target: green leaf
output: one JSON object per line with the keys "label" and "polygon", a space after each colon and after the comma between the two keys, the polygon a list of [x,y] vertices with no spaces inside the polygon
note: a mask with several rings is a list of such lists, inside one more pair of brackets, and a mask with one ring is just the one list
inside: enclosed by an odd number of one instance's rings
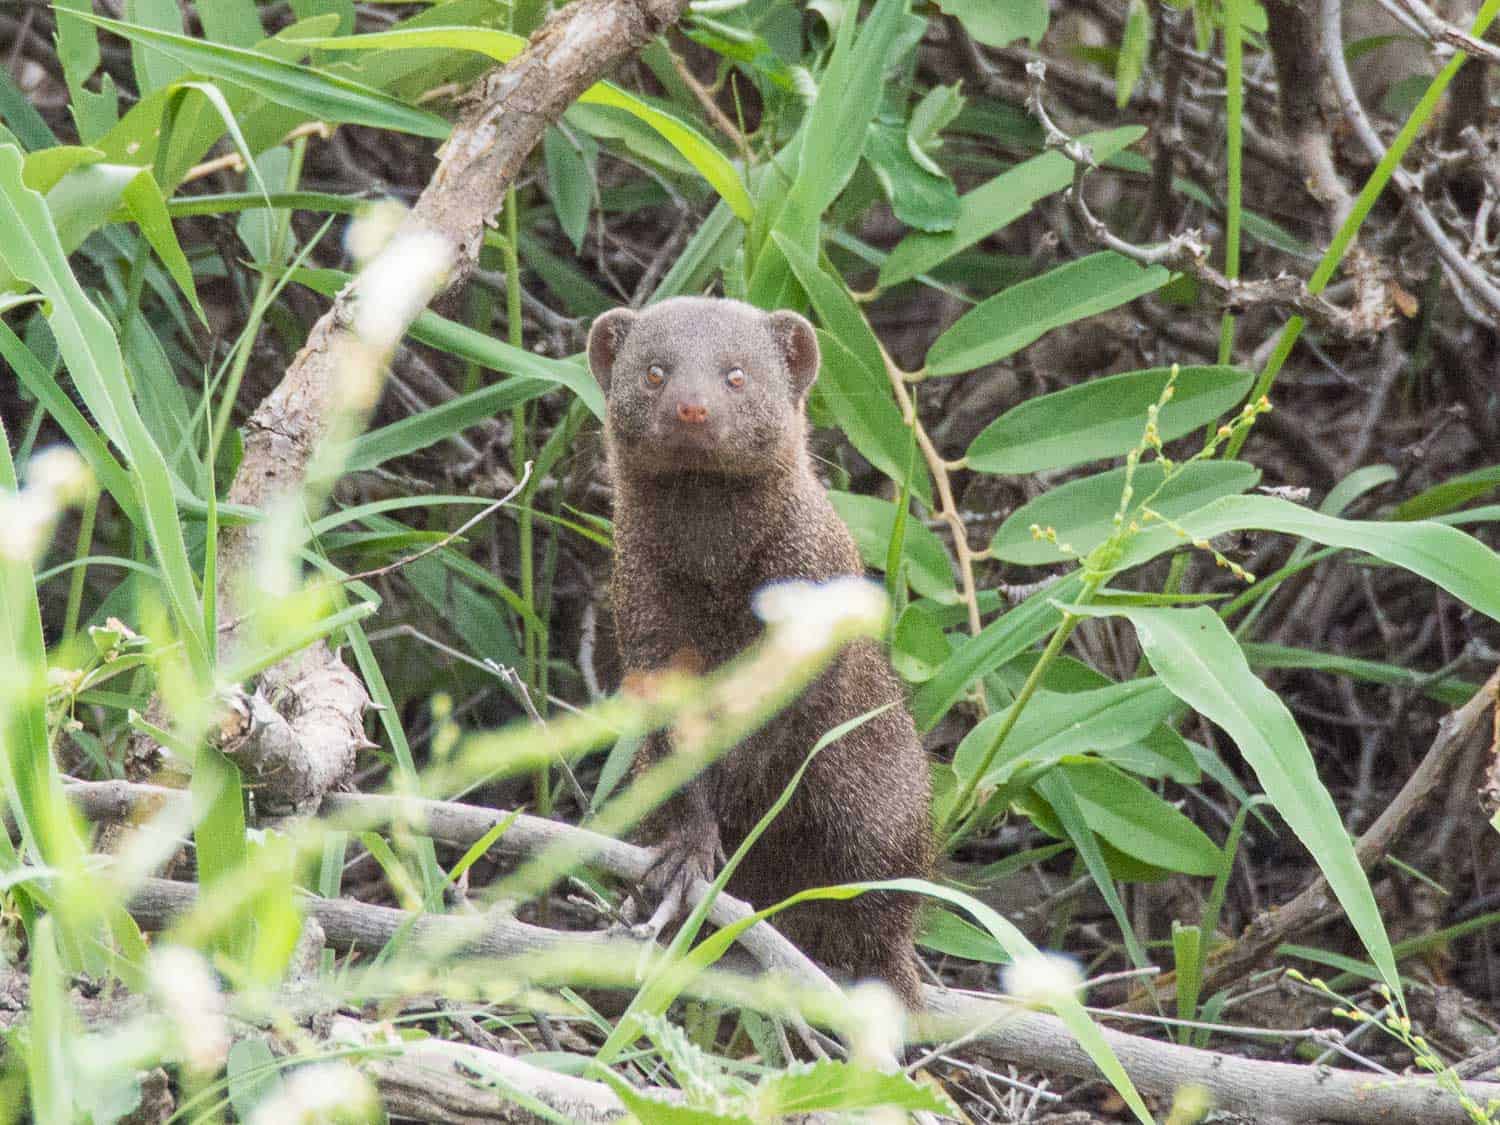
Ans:
{"label": "green leaf", "polygon": [[920,731],[931,730],[975,680],[1014,659],[1056,628],[1063,618],[1055,603],[1073,598],[1082,585],[1081,572],[1076,570],[1054,584],[1033,594],[975,635],[964,639],[951,656],[912,697],[912,714]]}
{"label": "green leaf", "polygon": [[[137,42],[132,47],[133,66],[139,94],[143,96],[171,84],[182,76],[183,66],[172,58]],[[127,0],[124,12],[125,19],[137,25],[180,35],[182,28],[182,12],[177,0]]]}
{"label": "green leaf", "polygon": [[87,297],[72,274],[43,199],[21,183],[22,154],[14,146],[0,146],[0,222],[9,233],[0,243],[0,259],[10,271],[46,294],[50,303],[48,322],[79,394],[101,428],[125,455],[141,498],[143,528],[158,563],[177,628],[182,632],[197,671],[207,673],[210,647],[202,633],[201,610],[174,494],[173,480],[164,457],[137,412],[113,329]]}
{"label": "green leaf", "polygon": [[[1234,530],[1264,530],[1299,535],[1323,544],[1362,551],[1427,579],[1491,618],[1500,621],[1500,555],[1470,535],[1441,523],[1356,521],[1335,518],[1270,496],[1229,496],[1216,501],[1180,521],[1192,538],[1210,538]],[[1153,527],[1142,532],[1126,548],[1122,567],[1139,565],[1182,541],[1170,528]]]}
{"label": "green leaf", "polygon": [[142,233],[186,298],[201,322],[207,326],[207,318],[199,302],[191,269],[174,232],[161,189],[148,169],[142,169],[124,187],[123,202]]}
{"label": "green leaf", "polygon": [[1058,767],[1067,778],[1088,827],[1119,850],[1156,867],[1197,876],[1212,877],[1221,866],[1222,856],[1218,847],[1192,821],[1137,780],[1106,762],[1066,762]]}
{"label": "green leaf", "polygon": [[[1165,685],[1150,677],[1079,692],[1036,691],[978,784],[987,789],[1004,783],[1025,767],[1054,763],[1067,756],[1096,752],[1106,757],[1147,737],[1159,724],[1177,709],[1177,702]],[[961,780],[967,780],[979,766],[999,730],[1009,718],[1015,704],[990,715],[970,730],[956,749],[952,768]]]}
{"label": "green leaf", "polygon": [[958,19],[972,38],[990,47],[1005,47],[1022,38],[1036,46],[1048,28],[1049,10],[1047,0],[936,0],[937,5],[943,12]]}
{"label": "green leaf", "polygon": [[[580,398],[596,418],[603,419],[606,411],[602,390],[586,369],[581,357],[556,359],[540,356],[428,311],[423,311],[414,321],[408,333],[413,339],[485,367],[512,375],[516,379],[534,380],[535,384],[519,385],[506,393],[527,396],[514,401],[525,401],[558,385],[565,386]],[[335,295],[353,276],[338,270],[296,269],[293,274],[293,280],[327,296]],[[434,410],[455,406],[457,398]],[[498,387],[491,387],[483,390],[499,395]],[[369,439],[384,431],[378,430],[364,436]],[[439,435],[444,438],[457,430]],[[427,417],[433,410],[416,417]],[[515,404],[506,398],[506,406]],[[459,415],[449,415],[450,422]]]}
{"label": "green leaf", "polygon": [[[898,511],[893,503],[875,497],[830,490],[829,500],[840,517],[849,528],[867,566],[884,572]],[[911,587],[919,594],[945,604],[958,601],[949,554],[935,533],[918,521],[908,519],[905,529],[902,555]]]}
{"label": "green leaf", "polygon": [[[1001,560],[1029,565],[1043,565],[1083,556],[1111,536],[1128,470],[1123,467],[1062,484],[1019,508],[1000,525],[990,546]],[[1165,473],[1158,460],[1137,465],[1134,476],[1134,499],[1125,512],[1126,520],[1138,519],[1145,503],[1163,516],[1178,520],[1217,499],[1252,488],[1259,479],[1259,470],[1243,462],[1208,461],[1182,465],[1179,472],[1163,484]],[[1126,550],[1132,558],[1139,542],[1160,532],[1172,539],[1171,546],[1183,542],[1169,527],[1161,526],[1143,531]],[[1056,530],[1058,544],[1032,536],[1032,525]]]}
{"label": "green leaf", "polygon": [[556,126],[548,128],[544,137],[544,160],[547,182],[560,226],[576,251],[581,253],[592,204],[593,186],[590,161]]}
{"label": "green leaf", "polygon": [[919,602],[906,606],[899,616],[892,636],[891,659],[895,669],[908,683],[922,683],[932,678],[952,653],[952,646],[940,620],[929,608]]}
{"label": "green leaf", "polygon": [[101,56],[95,31],[83,22],[92,8],[92,0],[54,0],[57,30],[57,50],[69,91],[69,107],[83,143],[89,144],[110,130],[118,120],[118,95],[112,78],[107,72],[100,75],[98,92],[89,89],[85,83],[100,66]]}
{"label": "green leaf", "polygon": [[263,1038],[252,1036],[235,1041],[229,1050],[226,1065],[229,1100],[240,1120],[250,1120],[256,1106],[279,1093],[284,1084],[274,1055]]}
{"label": "green leaf", "polygon": [[[822,361],[817,390],[854,448],[874,466],[898,484],[905,479],[910,431],[903,418],[883,371],[870,371],[828,331],[818,329]],[[914,473],[911,491],[930,504],[930,485],[924,473]]]}
{"label": "green leaf", "polygon": [[928,158],[918,161],[910,150],[906,130],[899,124],[876,120],[869,126],[864,155],[869,162],[896,216],[904,223],[921,231],[940,232],[953,230],[959,214],[958,192],[949,178]]}
{"label": "green leaf", "polygon": [[1123,616],[1133,624],[1145,656],[1164,684],[1177,696],[1232,737],[1283,819],[1311,852],[1389,988],[1400,997],[1402,984],[1379,911],[1338,809],[1318,777],[1312,755],[1294,719],[1282,701],[1253,674],[1240,649],[1218,616],[1208,607],[1183,610],[1073,606],[1069,612],[1089,616]]}
{"label": "green leaf", "polygon": [[934,175],[944,175],[942,168],[929,156],[929,150],[942,147],[941,131],[954,121],[962,111],[966,100],[961,93],[959,83],[951,86],[937,86],[928,91],[913,109],[906,133],[906,142],[912,158]]}
{"label": "green leaf", "polygon": [[1399,520],[1418,520],[1448,513],[1473,500],[1486,496],[1500,488],[1500,466],[1488,466],[1456,476],[1431,487],[1403,502],[1394,510],[1393,517]]}
{"label": "green leaf", "polygon": [[[902,240],[881,266],[878,285],[886,289],[924,273],[1030,211],[1036,201],[1071,184],[1075,165],[1060,152],[1047,152],[1027,160],[959,198],[959,216],[951,231],[939,234],[915,233]],[[1079,141],[1090,146],[1095,160],[1101,163],[1145,135],[1144,127],[1134,125],[1081,136]],[[989,7],[991,0],[975,0]]]}
{"label": "green leaf", "polygon": [[1010,356],[1053,329],[1113,308],[1163,287],[1172,275],[1161,266],[1144,267],[1112,251],[1104,251],[1056,268],[1040,276],[1011,287],[971,309],[935,341],[927,355],[926,368],[928,375],[947,375],[972,370]]}
{"label": "green leaf", "polygon": [[822,1059],[810,1064],[797,1064],[763,1078],[755,1092],[756,1120],[773,1120],[782,1116],[836,1110],[841,1114],[885,1106],[907,1111],[928,1111],[945,1116],[954,1116],[954,1107],[931,1087],[918,1082],[902,1073],[887,1073],[870,1067],[832,1059]]}
{"label": "green leaf", "polygon": [[[748,222],[755,208],[749,193],[732,163],[695,126],[606,81],[591,86],[578,98],[581,102],[615,107],[624,110],[654,129],[704,177],[741,219]],[[438,48],[479,52],[503,64],[517,56],[528,43],[524,37],[500,30],[475,27],[422,27],[352,36],[307,38],[303,44],[325,50],[346,50]]]}
{"label": "green leaf", "polygon": [[1115,70],[1117,108],[1123,110],[1128,104],[1144,67],[1149,46],[1151,16],[1145,0],[1130,0]]}
{"label": "green leaf", "polygon": [[919,929],[915,942],[920,946],[947,955],[992,964],[1010,963],[1011,957],[997,941],[984,931],[950,911],[930,906],[919,915]]}
{"label": "green leaf", "polygon": [[358,124],[437,139],[445,139],[451,128],[443,118],[408,105],[380,91],[336,75],[282,61],[260,51],[222,45],[79,12],[77,17],[135,42],[152,46],[197,73],[239,85],[320,120]]}
{"label": "green leaf", "polygon": [[[1156,368],[1099,378],[1023,402],[991,423],[973,440],[964,458],[969,469],[982,472],[1016,474],[1068,467],[1123,455],[1139,444],[1149,408],[1157,402],[1170,377],[1171,368]],[[1179,368],[1171,401],[1159,412],[1158,427],[1165,442],[1200,428],[1240,402],[1254,375],[1232,367],[1205,366]]]}
{"label": "green leaf", "polygon": [[878,339],[841,278],[832,275],[822,268],[813,255],[795,244],[779,232],[772,232],[771,239],[785,256],[798,282],[804,289],[822,326],[870,372],[884,375],[885,359]]}

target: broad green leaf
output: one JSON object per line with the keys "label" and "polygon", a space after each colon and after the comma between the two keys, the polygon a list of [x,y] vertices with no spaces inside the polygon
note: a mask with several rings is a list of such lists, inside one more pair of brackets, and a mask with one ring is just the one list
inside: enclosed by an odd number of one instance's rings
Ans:
{"label": "broad green leaf", "polygon": [[[867,131],[880,103],[882,87],[895,53],[903,48],[902,31],[910,17],[907,0],[876,0],[866,20],[856,28],[857,6],[838,21],[835,41],[827,64],[818,80],[818,93],[792,141],[778,153],[771,170],[776,177],[761,181],[758,209],[746,240],[745,295],[750,302],[766,309],[798,304],[800,298],[779,243],[768,236],[777,234],[810,255],[816,254],[822,218],[856,172],[865,146]],[[783,182],[793,161],[795,169],[788,182]]]}
{"label": "broad green leaf", "polygon": [[1209,877],[1217,873],[1223,859],[1219,848],[1187,817],[1140,782],[1107,762],[1065,762],[1058,767],[1066,777],[1085,820],[1093,831],[1121,851],[1154,866],[1191,875]]}
{"label": "broad green leaf", "polygon": [[906,133],[906,144],[913,159],[935,175],[945,175],[942,169],[932,158],[929,151],[942,146],[941,131],[953,122],[962,111],[966,100],[960,92],[960,86],[956,83],[951,86],[937,86],[928,91],[912,110]]}
{"label": "broad green leaf", "polygon": [[[867,566],[878,571],[885,569],[897,514],[896,504],[875,497],[830,490],[829,500],[840,517],[849,528]],[[904,532],[903,555],[910,584],[917,593],[944,604],[958,601],[949,556],[939,537],[922,523],[908,518]]]}
{"label": "broad green leaf", "polygon": [[828,66],[819,80],[818,94],[803,125],[798,172],[789,196],[789,205],[808,215],[817,216],[827,209],[851,178],[864,149],[867,130],[879,101],[893,49],[899,45],[902,26],[909,6],[906,0],[877,0],[855,35],[854,11],[840,24],[837,41]]}
{"label": "broad green leaf", "polygon": [[104,315],[88,300],[72,273],[42,197],[26,188],[21,181],[22,154],[15,147],[0,147],[0,222],[10,234],[0,242],[0,260],[13,273],[45,293],[50,303],[49,324],[78,392],[96,420],[125,456],[140,494],[144,529],[155,555],[177,627],[187,641],[196,669],[207,672],[210,648],[202,632],[202,620],[193,573],[187,553],[171,475],[164,458],[136,410],[115,335]]}
{"label": "broad green leaf", "polygon": [[[822,362],[817,389],[850,442],[870,463],[898,484],[906,478],[910,434],[883,371],[870,371],[829,332],[818,329]],[[913,474],[912,491],[926,503],[931,501],[925,474]]]}
{"label": "broad green leaf", "polygon": [[544,137],[544,160],[548,184],[559,225],[577,252],[581,252],[592,204],[593,189],[590,163],[561,130],[554,126],[548,129]]}
{"label": "broad green leaf", "polygon": [[209,41],[244,47],[252,47],[265,36],[257,10],[255,0],[199,0],[194,6],[203,25],[204,37]]}
{"label": "broad green leaf", "polygon": [[[183,76],[183,64],[139,41],[132,44],[133,66],[139,95],[144,96],[155,90],[166,86]],[[183,31],[182,12],[177,0],[125,0],[124,19],[133,24],[179,35]]]}
{"label": "broad green leaf", "polygon": [[951,180],[929,161],[919,162],[910,151],[906,129],[901,123],[877,121],[870,124],[864,154],[875,173],[896,217],[909,226],[921,231],[940,232],[952,230],[959,214],[958,193]]}
{"label": "broad green leaf", "polygon": [[[964,458],[969,469],[982,472],[1018,474],[1066,467],[1123,455],[1140,443],[1149,408],[1157,402],[1171,375],[1171,368],[1157,368],[1103,377],[1025,401],[992,422],[972,442]],[[1170,441],[1203,426],[1240,402],[1254,376],[1234,367],[1180,367],[1171,400],[1158,414],[1158,427],[1163,441]]]}
{"label": "broad green leaf", "polygon": [[342,77],[283,61],[260,51],[227,46],[80,12],[77,17],[138,43],[154,47],[199,74],[234,83],[321,120],[359,124],[441,140],[449,134],[449,123],[434,114],[412,107],[380,91]]}
{"label": "broad green leaf", "polygon": [[248,1036],[235,1041],[230,1048],[226,1061],[226,1072],[229,1100],[240,1120],[251,1120],[255,1106],[278,1094],[285,1085],[274,1056],[265,1039],[255,1036]]}
{"label": "broad green leaf", "polygon": [[[1143,739],[1178,708],[1176,700],[1161,682],[1147,677],[1082,692],[1038,691],[1030,700],[978,784],[987,789],[1004,783],[1023,767],[1053,763],[1065,757],[1093,752],[1108,757],[1111,751],[1124,748]],[[978,769],[996,735],[1015,709],[1013,705],[990,715],[970,730],[955,751],[952,769],[965,781]]]}
{"label": "broad green leaf", "polygon": [[[1071,184],[1075,165],[1060,152],[1046,152],[1027,160],[959,198],[959,216],[952,230],[941,234],[915,233],[902,240],[880,268],[879,285],[885,289],[919,276],[1027,213],[1036,201]],[[1144,127],[1132,125],[1113,130],[1083,135],[1079,140],[1090,147],[1096,161],[1102,162],[1144,136]]]}
{"label": "broad green leaf", "polygon": [[207,318],[199,302],[190,265],[180,246],[167,211],[161,189],[148,169],[141,169],[139,174],[130,179],[123,190],[122,201],[140,230],[203,324],[207,325]]}
{"label": "broad green leaf", "polygon": [[946,955],[993,964],[1005,964],[1010,962],[1010,956],[998,942],[984,931],[950,911],[930,906],[919,915],[919,928],[916,939],[918,945]]}
{"label": "broad green leaf", "polygon": [[1207,607],[1183,610],[1139,608],[1095,608],[1073,606],[1070,611],[1089,616],[1123,616],[1131,622],[1147,659],[1162,681],[1176,696],[1230,734],[1277,810],[1314,857],[1389,988],[1400,997],[1402,984],[1379,911],[1338,809],[1320,780],[1310,751],[1294,719],[1282,701],[1253,674],[1241,650],[1216,614]]}
{"label": "broad green leaf", "polygon": [[1171,275],[1161,266],[1144,267],[1112,251],[1104,251],[1056,268],[1040,276],[1011,287],[971,309],[935,341],[927,354],[926,368],[928,375],[948,375],[972,370],[1010,356],[1053,329],[1116,307],[1165,286]]}
{"label": "broad green leaf", "polygon": [[1048,0],[936,0],[937,6],[946,14],[956,17],[963,25],[966,32],[977,41],[991,47],[1001,48],[1023,38],[1033,45],[1038,43],[1047,30],[1049,15]]}
{"label": "broad green leaf", "polygon": [[763,1078],[755,1091],[756,1121],[775,1120],[783,1116],[835,1110],[840,1114],[880,1107],[891,1107],[907,1111],[925,1111],[952,1117],[955,1108],[933,1088],[918,1082],[903,1073],[892,1074],[840,1060],[822,1059],[809,1064],[787,1068]]}
{"label": "broad green leaf", "polygon": [[[707,180],[742,220],[748,221],[755,207],[733,164],[694,126],[607,81],[593,85],[580,96],[580,102],[616,107],[631,114],[655,130]],[[439,48],[480,52],[501,63],[510,61],[526,47],[526,38],[500,30],[472,27],[420,27],[354,36],[303,38],[303,44],[325,50]]]}
{"label": "broad green leaf", "polygon": [[89,144],[110,130],[118,120],[118,95],[112,76],[105,72],[100,75],[98,92],[88,89],[86,82],[100,66],[101,58],[96,32],[84,22],[85,14],[91,12],[92,0],[53,0],[57,29],[57,50],[69,91],[69,107],[83,144]]}
{"label": "broad green leaf", "polygon": [[879,341],[861,310],[851,296],[842,278],[831,275],[820,266],[815,257],[778,232],[773,232],[771,238],[785,256],[799,283],[805,291],[822,326],[870,372],[884,374],[885,358]]}
{"label": "broad green leaf", "polygon": [[27,154],[23,168],[23,182],[31,189],[45,195],[65,176],[76,168],[104,161],[105,155],[100,149],[84,146],[56,145]]}
{"label": "broad green leaf", "polygon": [[[1343,520],[1307,509],[1284,500],[1267,496],[1228,496],[1179,520],[1193,538],[1210,538],[1234,530],[1265,530],[1297,535],[1328,545],[1362,551],[1427,579],[1493,619],[1500,620],[1500,555],[1471,535],[1437,522],[1388,522]],[[1170,528],[1152,527],[1142,532],[1126,548],[1122,567],[1138,565],[1182,542]]]}
{"label": "broad green leaf", "polygon": [[952,645],[939,620],[925,604],[913,602],[901,612],[892,635],[891,656],[893,667],[908,683],[924,683],[932,677],[952,653]]}
{"label": "broad green leaf", "polygon": [[[997,558],[1027,565],[1043,565],[1083,556],[1108,538],[1115,530],[1114,520],[1128,473],[1124,467],[1065,483],[1022,506],[1002,523],[990,545]],[[1160,461],[1138,464],[1133,479],[1133,500],[1126,508],[1125,519],[1139,521],[1145,504],[1166,518],[1179,520],[1213,501],[1254,487],[1260,472],[1244,462],[1200,461],[1179,466],[1179,472],[1163,484],[1165,474]],[[1126,551],[1133,557],[1136,542],[1161,532],[1172,537],[1172,546],[1182,541],[1170,527],[1148,528]],[[1056,529],[1058,544],[1032,535],[1032,526]]]}
{"label": "broad green leaf", "polygon": [[975,680],[1017,657],[1056,628],[1063,618],[1055,603],[1071,599],[1082,586],[1081,573],[1076,570],[1054,584],[1035,593],[988,625],[978,634],[962,640],[952,655],[912,697],[912,714],[920,731],[931,730]]}

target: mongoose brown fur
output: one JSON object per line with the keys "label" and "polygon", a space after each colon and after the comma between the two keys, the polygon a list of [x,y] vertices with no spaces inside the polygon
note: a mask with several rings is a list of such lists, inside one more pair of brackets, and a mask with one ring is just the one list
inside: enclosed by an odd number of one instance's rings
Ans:
{"label": "mongoose brown fur", "polygon": [[[651,673],[690,658],[710,670],[742,652],[762,631],[750,603],[757,588],[784,579],[823,580],[865,572],[857,548],[814,473],[807,445],[806,396],[820,365],[817,341],[809,322],[792,312],[765,312],[738,301],[676,297],[639,313],[617,308],[597,318],[588,340],[589,363],[607,395],[606,446],[615,486],[613,602],[626,674]],[[647,834],[658,846],[657,891],[712,872],[721,857],[739,846],[825,731],[874,709],[897,703],[819,752],[790,802],[733,875],[727,890],[761,909],[807,887],[929,874],[933,862],[929,770],[899,684],[877,642],[864,639],[849,646],[790,708],[724,756],[647,822]],[[895,892],[865,894],[849,902],[801,904],[777,916],[775,925],[838,975],[883,979],[913,1008],[919,1003],[920,982],[913,943],[917,896]],[[660,732],[642,746],[642,761],[654,761],[670,750]]]}

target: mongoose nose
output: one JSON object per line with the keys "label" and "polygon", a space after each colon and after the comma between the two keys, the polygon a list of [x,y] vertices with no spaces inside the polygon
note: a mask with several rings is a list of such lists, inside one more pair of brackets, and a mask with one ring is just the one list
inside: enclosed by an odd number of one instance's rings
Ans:
{"label": "mongoose nose", "polygon": [[701,404],[679,401],[676,410],[678,418],[685,423],[700,424],[706,421],[708,416],[708,408]]}

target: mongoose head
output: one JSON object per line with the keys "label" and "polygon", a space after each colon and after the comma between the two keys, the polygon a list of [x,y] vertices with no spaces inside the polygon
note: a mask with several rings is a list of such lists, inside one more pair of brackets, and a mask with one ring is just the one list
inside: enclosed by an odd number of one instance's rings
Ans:
{"label": "mongoose head", "polygon": [[805,399],[819,368],[819,351],[814,331],[806,319],[788,310],[768,313],[736,300],[685,297],[666,300],[639,312],[621,308],[602,314],[593,324],[588,341],[588,361],[608,400],[607,432],[612,459],[625,470],[655,475],[691,470],[752,477],[792,463],[805,446]]}

